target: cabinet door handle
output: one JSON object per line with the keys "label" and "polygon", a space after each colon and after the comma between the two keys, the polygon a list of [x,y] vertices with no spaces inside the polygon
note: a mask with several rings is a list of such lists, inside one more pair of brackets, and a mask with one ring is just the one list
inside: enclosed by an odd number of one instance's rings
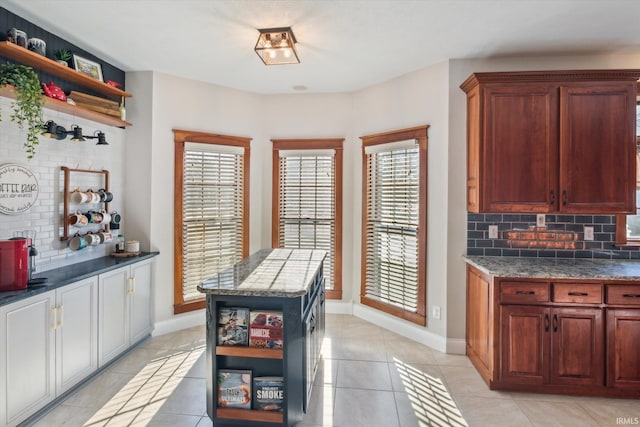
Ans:
{"label": "cabinet door handle", "polygon": [[63,325],[63,305],[58,306],[58,307],[60,314],[58,323],[56,327],[56,328],[64,326]]}
{"label": "cabinet door handle", "polygon": [[544,323],[545,327],[545,332],[549,332],[549,328],[550,324],[549,314],[545,314],[545,319]]}
{"label": "cabinet door handle", "polygon": [[569,292],[568,295],[571,296],[588,296],[588,293],[582,292]]}
{"label": "cabinet door handle", "polygon": [[51,330],[55,330],[57,326],[57,307],[52,307],[50,310],[52,318],[51,329]]}
{"label": "cabinet door handle", "polygon": [[555,205],[555,192],[552,188],[552,190],[550,190],[550,205]]}
{"label": "cabinet door handle", "polygon": [[535,295],[535,291],[531,290],[527,291],[517,290],[515,292],[516,295]]}
{"label": "cabinet door handle", "polygon": [[556,332],[557,332],[558,328],[558,321],[557,314],[554,314],[553,319],[553,331]]}
{"label": "cabinet door handle", "polygon": [[565,207],[567,204],[567,194],[566,190],[563,190],[562,193],[562,203]]}
{"label": "cabinet door handle", "polygon": [[133,277],[131,278],[132,288],[132,294],[135,294],[135,277]]}
{"label": "cabinet door handle", "polygon": [[640,298],[640,294],[623,294],[623,297],[626,298]]}
{"label": "cabinet door handle", "polygon": [[128,292],[127,292],[130,296],[133,292],[133,279],[134,278],[130,277],[128,279]]}

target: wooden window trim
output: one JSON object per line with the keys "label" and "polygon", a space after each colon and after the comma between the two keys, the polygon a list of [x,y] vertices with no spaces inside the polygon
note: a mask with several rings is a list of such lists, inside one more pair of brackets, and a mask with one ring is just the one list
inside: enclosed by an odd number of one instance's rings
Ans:
{"label": "wooden window trim", "polygon": [[[427,227],[427,150],[428,142],[427,133],[429,125],[416,127],[359,137],[362,141],[362,188],[363,194],[362,213],[361,280],[360,303],[422,326],[427,326],[426,305],[426,291]],[[419,204],[418,259],[418,283],[417,312],[414,313],[365,297],[366,279],[367,214],[368,196],[366,191],[367,185],[367,160],[364,147],[406,140],[417,139],[419,148],[419,193],[420,197]]]}
{"label": "wooden window trim", "polygon": [[280,179],[279,150],[316,149],[335,149],[335,213],[336,217],[335,224],[335,245],[333,289],[326,291],[326,298],[331,299],[342,299],[342,228],[343,196],[343,145],[344,139],[336,138],[328,139],[272,139],[273,148],[272,157],[273,164],[272,173],[272,247],[277,248],[279,242],[278,238],[280,231],[279,225],[280,221],[279,215]]}
{"label": "wooden window trim", "polygon": [[244,148],[243,167],[243,219],[242,258],[249,256],[249,199],[250,195],[249,188],[250,146],[251,138],[224,135],[179,129],[173,129],[174,135],[174,307],[174,314],[178,314],[205,308],[205,298],[184,302],[182,293],[183,263],[182,256],[183,252],[182,231],[183,211],[183,163],[185,143],[189,142],[240,147]]}

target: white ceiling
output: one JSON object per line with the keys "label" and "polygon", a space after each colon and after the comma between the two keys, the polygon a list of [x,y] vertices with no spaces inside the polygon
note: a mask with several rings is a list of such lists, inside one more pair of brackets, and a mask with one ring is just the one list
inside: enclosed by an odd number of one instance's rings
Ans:
{"label": "white ceiling", "polygon": [[[253,92],[267,94],[296,92],[295,86],[306,86],[306,93],[354,91],[448,59],[516,55],[610,53],[640,54],[640,0],[368,0],[54,0],[2,0],[2,6],[87,50],[126,71],[152,70]],[[253,50],[258,36],[257,28],[291,26],[297,39],[301,64],[265,67]]]}

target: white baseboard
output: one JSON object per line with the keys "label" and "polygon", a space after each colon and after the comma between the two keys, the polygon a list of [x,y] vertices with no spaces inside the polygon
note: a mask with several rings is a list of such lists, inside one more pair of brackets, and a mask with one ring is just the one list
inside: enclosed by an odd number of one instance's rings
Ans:
{"label": "white baseboard", "polygon": [[447,349],[446,353],[450,354],[465,355],[466,353],[466,340],[464,339],[447,338],[446,349]]}
{"label": "white baseboard", "polygon": [[353,304],[351,301],[333,300],[326,300],[325,312],[331,314],[344,314],[353,315]]}
{"label": "white baseboard", "polygon": [[191,327],[204,325],[206,321],[205,316],[205,309],[177,315],[170,319],[161,321],[155,323],[155,327],[152,333],[152,336],[157,336],[189,328]]}
{"label": "white baseboard", "polygon": [[392,331],[398,334],[427,346],[443,353],[447,351],[447,339],[431,332],[426,329],[385,313],[360,304],[353,304],[353,315],[376,325]]}

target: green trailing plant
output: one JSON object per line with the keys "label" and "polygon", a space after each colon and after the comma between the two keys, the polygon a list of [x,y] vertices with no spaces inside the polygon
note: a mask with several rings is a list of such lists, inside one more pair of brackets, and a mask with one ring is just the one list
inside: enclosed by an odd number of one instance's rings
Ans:
{"label": "green trailing plant", "polygon": [[[42,118],[44,101],[41,92],[40,82],[38,76],[31,67],[15,64],[8,63],[4,64],[0,64],[0,89],[6,85],[11,85],[15,91],[16,99],[11,105],[12,111],[10,118],[19,125],[20,129],[24,129],[24,125],[27,124],[27,139],[24,145],[28,158],[31,159],[35,154],[35,148],[39,142],[39,135],[42,130],[43,119]],[[0,114],[0,121],[3,119]]]}
{"label": "green trailing plant", "polygon": [[54,57],[58,60],[68,62],[72,57],[72,55],[70,51],[66,49],[59,49],[54,52]]}

